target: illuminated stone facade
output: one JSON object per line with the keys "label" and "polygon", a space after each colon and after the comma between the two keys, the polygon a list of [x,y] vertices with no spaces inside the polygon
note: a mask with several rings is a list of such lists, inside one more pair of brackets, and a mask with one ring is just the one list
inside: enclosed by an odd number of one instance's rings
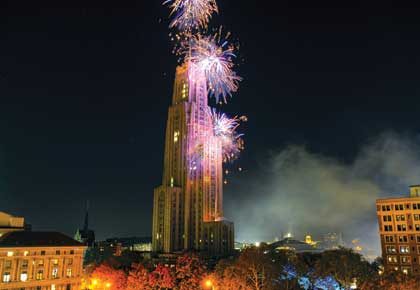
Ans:
{"label": "illuminated stone facade", "polygon": [[212,121],[208,113],[208,96],[205,78],[199,71],[183,66],[177,68],[173,94],[172,105],[169,109],[166,133],[163,177],[162,185],[154,190],[153,231],[153,251],[169,253],[186,250],[199,250],[208,251],[214,254],[222,254],[230,252],[234,246],[233,237],[234,233],[233,223],[223,219],[223,161],[221,141],[214,136]]}
{"label": "illuminated stone facade", "polygon": [[15,217],[6,213],[2,212],[0,212],[0,237],[4,234],[8,232],[15,231],[20,231],[25,229],[25,222],[23,217]]}
{"label": "illuminated stone facade", "polygon": [[384,263],[385,271],[401,271],[408,274],[420,275],[420,186],[410,186],[410,197],[404,198],[398,198],[380,199],[376,202],[382,253]]}
{"label": "illuminated stone facade", "polygon": [[10,232],[3,235],[0,239],[0,289],[41,290],[79,290],[81,286],[81,282],[83,271],[83,256],[86,246],[83,245],[62,234],[54,232]]}

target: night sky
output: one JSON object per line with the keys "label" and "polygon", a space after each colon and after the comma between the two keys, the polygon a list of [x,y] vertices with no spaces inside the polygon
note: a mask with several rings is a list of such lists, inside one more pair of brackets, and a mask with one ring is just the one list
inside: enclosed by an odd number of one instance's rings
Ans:
{"label": "night sky", "polygon": [[[173,76],[177,62],[172,54],[168,33],[167,9],[161,6],[161,0],[75,1],[15,1],[2,1],[0,7],[0,210],[25,217],[36,229],[52,229],[71,234],[83,223],[84,205],[87,199],[91,204],[91,224],[100,239],[112,236],[150,236],[153,188],[161,183],[166,115],[171,100]],[[246,172],[242,174],[236,173],[232,178],[234,184],[240,184],[244,178],[257,177],[259,169],[269,154],[290,144],[300,144],[315,154],[322,154],[345,164],[352,162],[362,146],[386,130],[416,136],[420,130],[420,10],[401,1],[297,1],[219,0],[220,12],[211,22],[214,27],[223,24],[241,44],[238,73],[244,78],[239,91],[223,109],[232,114],[246,114],[250,119],[243,129],[247,146],[239,162]],[[228,185],[225,192],[227,207],[232,211],[234,198],[248,198],[257,192],[239,192]]]}

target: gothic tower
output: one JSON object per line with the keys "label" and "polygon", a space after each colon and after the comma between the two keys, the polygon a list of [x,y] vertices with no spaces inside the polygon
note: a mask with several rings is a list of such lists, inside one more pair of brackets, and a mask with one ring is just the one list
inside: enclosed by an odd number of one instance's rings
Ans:
{"label": "gothic tower", "polygon": [[205,76],[198,70],[185,65],[177,68],[172,101],[172,105],[169,109],[165,142],[164,169],[162,183],[154,192],[153,227],[153,251],[169,253],[186,250],[202,250],[214,254],[222,254],[230,252],[233,248],[234,243],[233,224],[223,218],[223,168],[222,145],[219,139],[214,136],[212,121],[209,114],[208,97]]}

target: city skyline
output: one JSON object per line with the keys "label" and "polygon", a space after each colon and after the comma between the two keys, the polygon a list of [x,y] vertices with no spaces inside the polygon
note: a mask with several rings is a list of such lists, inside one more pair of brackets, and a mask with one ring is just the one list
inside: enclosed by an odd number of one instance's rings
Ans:
{"label": "city skyline", "polygon": [[[383,2],[379,5],[348,2],[330,4],[320,7],[308,2],[299,7],[285,0],[277,12],[257,1],[244,1],[238,10],[238,3],[225,1],[214,21],[225,25],[241,43],[239,74],[246,80],[228,105],[221,106],[231,115],[244,114],[250,118],[245,127],[247,146],[240,161],[231,168],[225,189],[227,218],[235,221],[238,239],[263,240],[287,231],[290,224],[303,235],[310,228],[315,235],[340,229],[345,223],[346,236],[368,240],[370,246],[379,247],[374,204],[377,197],[404,196],[408,185],[420,183],[418,162],[419,122],[415,117],[420,110],[417,61],[420,44],[417,38],[420,26],[414,9],[407,7],[395,10],[395,4]],[[167,31],[167,10],[158,2],[123,1],[119,3],[104,1],[87,5],[80,1],[47,1],[45,8],[28,1],[24,6],[13,4],[3,9],[8,23],[0,29],[5,44],[0,50],[0,61],[4,64],[0,73],[0,128],[3,133],[0,139],[0,193],[4,206],[1,210],[27,219],[37,229],[57,229],[72,235],[83,221],[85,200],[91,200],[91,221],[99,240],[110,236],[149,236],[151,231],[152,203],[151,190],[161,183],[162,161],[167,109],[169,105],[176,62],[172,57]],[[328,217],[312,223],[306,212],[309,206]],[[358,210],[342,213],[349,202],[354,202]],[[370,200],[364,206],[350,196]],[[390,172],[387,167],[401,169]],[[364,232],[372,233],[367,237],[361,236]]]}

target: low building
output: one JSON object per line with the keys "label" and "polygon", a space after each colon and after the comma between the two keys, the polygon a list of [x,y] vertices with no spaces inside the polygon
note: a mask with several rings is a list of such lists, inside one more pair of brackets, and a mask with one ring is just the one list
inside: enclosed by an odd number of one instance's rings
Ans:
{"label": "low building", "polygon": [[337,233],[333,232],[332,233],[328,233],[323,236],[322,243],[321,243],[323,248],[330,250],[339,249],[339,248],[344,246],[343,238],[341,233]]}
{"label": "low building", "polygon": [[3,234],[0,238],[0,290],[12,289],[49,290],[79,290],[81,286],[81,282],[83,271],[83,254],[87,247],[59,232],[42,232],[20,231],[14,231]]}
{"label": "low building", "polygon": [[120,247],[122,251],[143,252],[150,252],[152,249],[152,238],[150,237],[128,237],[126,238],[110,238],[105,241],[106,242],[101,244],[103,245],[107,245],[110,247],[118,247],[120,244],[119,248]]}
{"label": "low building", "polygon": [[325,250],[321,248],[320,248],[302,241],[297,240],[292,237],[287,237],[280,241],[270,244],[269,247],[274,250],[279,251],[283,250],[288,251],[292,251],[298,253],[306,253],[304,252],[313,253],[317,253],[322,252]]}
{"label": "low building", "polygon": [[2,212],[0,212],[0,237],[4,234],[8,232],[15,231],[21,231],[29,229],[29,226],[25,224],[25,219],[22,217],[16,217],[6,213]]}
{"label": "low building", "polygon": [[385,271],[401,271],[408,274],[420,275],[420,185],[410,187],[410,197],[397,198],[379,199],[376,201],[379,230],[384,268]]}

